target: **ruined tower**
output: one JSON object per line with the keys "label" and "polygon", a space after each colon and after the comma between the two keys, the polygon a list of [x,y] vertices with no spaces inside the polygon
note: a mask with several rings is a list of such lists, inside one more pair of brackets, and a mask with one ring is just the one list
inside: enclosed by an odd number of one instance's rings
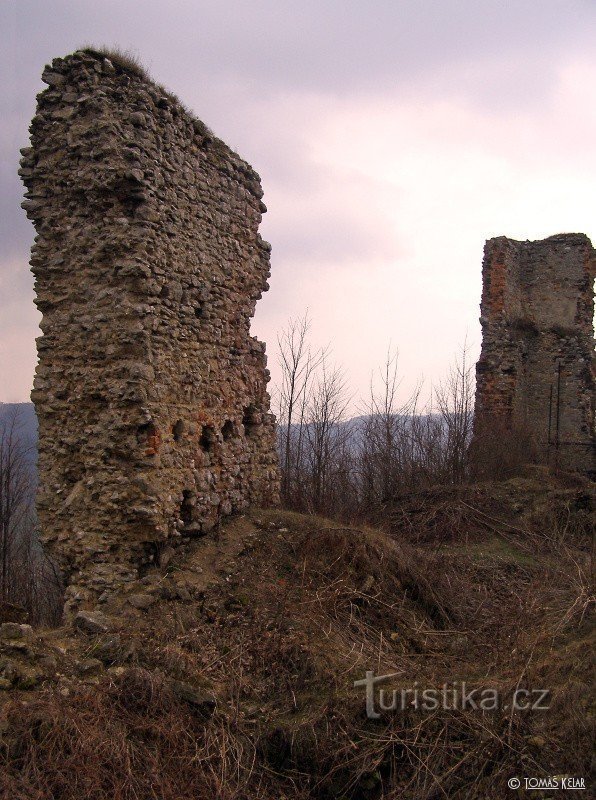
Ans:
{"label": "ruined tower", "polygon": [[79,51],[48,66],[42,77],[48,88],[38,96],[38,108],[31,126],[31,147],[24,148],[20,173],[28,190],[23,205],[38,231],[31,258],[43,334],[38,341],[39,362],[32,395],[39,419],[39,474],[38,512],[42,538],[65,573],[69,606],[103,597],[134,578],[166,548],[210,530],[221,517],[247,507],[277,502],[278,482],[274,421],[269,409],[265,346],[248,333],[256,302],[268,287],[270,246],[257,233],[264,207],[259,175],[133,63],[91,51]]}
{"label": "ruined tower", "polygon": [[588,238],[582,234],[562,234],[540,241],[516,241],[502,236],[487,241],[484,252],[481,318],[483,336],[481,357],[477,365],[477,384],[475,430],[477,436],[484,430],[500,425],[526,432],[532,441],[533,456],[537,461],[588,472],[596,469],[596,440],[594,424],[596,379],[593,319],[596,254]]}

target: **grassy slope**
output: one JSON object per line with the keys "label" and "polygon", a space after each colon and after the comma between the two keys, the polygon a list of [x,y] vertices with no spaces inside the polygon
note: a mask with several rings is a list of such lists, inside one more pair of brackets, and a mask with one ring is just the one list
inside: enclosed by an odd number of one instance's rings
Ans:
{"label": "grassy slope", "polygon": [[[6,692],[0,719],[2,734],[0,796],[8,798],[272,798],[500,798],[507,795],[506,780],[513,775],[588,774],[592,735],[590,654],[595,640],[589,622],[593,489],[541,477],[430,495],[407,502],[393,514],[392,530],[342,527],[332,521],[277,511],[257,512],[229,523],[215,538],[199,541],[181,562],[144,578],[135,592],[157,599],[141,612],[124,600],[106,611],[112,620],[109,634],[90,636],[64,629],[36,633],[25,650],[3,650],[21,672],[21,690]],[[550,712],[519,713],[410,710],[371,721],[365,717],[363,692],[352,687],[367,669],[398,674],[391,687],[436,686],[456,680],[510,692],[517,686],[550,688],[554,696]],[[215,710],[203,700],[206,693],[216,697]]]}

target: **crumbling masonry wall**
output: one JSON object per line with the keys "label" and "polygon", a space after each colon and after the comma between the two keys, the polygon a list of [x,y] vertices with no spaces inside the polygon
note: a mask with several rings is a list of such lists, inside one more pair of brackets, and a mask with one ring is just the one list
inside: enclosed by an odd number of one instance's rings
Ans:
{"label": "crumbling masonry wall", "polygon": [[257,233],[264,207],[259,176],[176,100],[130,64],[113,62],[98,53],[80,51],[47,67],[42,78],[49,87],[38,96],[37,112],[31,124],[31,147],[24,149],[20,173],[28,190],[23,205],[38,231],[31,258],[43,334],[38,340],[39,361],[32,395],[39,419],[39,520],[43,539],[68,578],[67,605],[72,606],[101,598],[135,578],[156,558],[165,559],[176,543],[209,531],[221,517],[251,505],[277,502],[278,478],[273,417],[269,410],[265,346],[248,333],[257,300],[268,287],[270,246]]}
{"label": "crumbling masonry wall", "polygon": [[477,433],[502,424],[528,433],[534,445],[534,457],[540,462],[590,472],[596,468],[595,408],[594,289],[596,254],[588,238],[581,234],[562,234],[540,241],[516,241],[502,236],[487,241],[484,252],[481,318],[483,336],[481,357],[477,365],[477,386],[475,428]]}

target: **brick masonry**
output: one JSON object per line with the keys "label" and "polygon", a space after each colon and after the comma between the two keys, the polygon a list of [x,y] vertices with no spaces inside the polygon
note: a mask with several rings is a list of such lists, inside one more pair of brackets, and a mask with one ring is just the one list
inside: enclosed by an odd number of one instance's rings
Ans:
{"label": "brick masonry", "polygon": [[594,286],[596,255],[589,239],[584,234],[561,234],[539,241],[517,241],[502,236],[487,241],[484,252],[481,318],[483,336],[481,357],[477,365],[476,434],[497,423],[528,433],[534,445],[534,458],[542,463],[558,463],[561,467],[590,472],[596,468],[595,405],[596,368],[594,349]]}
{"label": "brick masonry", "polygon": [[47,66],[42,78],[49,87],[38,96],[37,112],[31,124],[31,147],[24,148],[20,173],[28,191],[23,206],[38,232],[31,256],[43,334],[38,340],[39,361],[33,391],[40,432],[38,513],[43,540],[60,565],[67,582],[67,609],[106,599],[178,543],[209,532],[222,516],[278,501],[278,475],[273,416],[269,409],[265,346],[248,332],[257,301],[268,287],[270,247],[257,232],[265,209],[259,176],[173,97],[135,68],[94,52],[80,51]]}

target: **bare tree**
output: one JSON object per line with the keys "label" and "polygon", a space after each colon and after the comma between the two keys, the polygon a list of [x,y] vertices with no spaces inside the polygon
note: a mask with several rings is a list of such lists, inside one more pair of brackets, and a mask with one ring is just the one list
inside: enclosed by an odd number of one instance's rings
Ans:
{"label": "bare tree", "polygon": [[420,390],[419,384],[403,402],[398,399],[398,390],[400,383],[398,376],[398,351],[389,349],[385,362],[380,371],[381,389],[376,391],[371,380],[370,396],[365,408],[359,447],[359,469],[362,512],[376,515],[383,504],[397,495],[411,479],[413,466],[417,461],[415,426],[416,413]]}
{"label": "bare tree", "polygon": [[352,421],[346,419],[349,400],[344,370],[330,366],[327,350],[312,354],[308,341],[309,321],[306,315],[298,320],[291,320],[287,328],[278,338],[282,379],[278,392],[278,438],[282,479],[282,497],[287,506],[312,513],[327,513],[342,517],[365,517],[379,522],[389,504],[395,503],[402,494],[426,488],[434,484],[461,482],[468,478],[468,450],[472,431],[474,380],[465,345],[443,382],[431,394],[433,404],[420,408],[421,382],[404,398],[399,397],[398,350],[389,350],[375,386],[371,379],[370,395],[359,418]]}
{"label": "bare tree", "polygon": [[22,425],[18,409],[13,407],[0,420],[0,597],[5,602],[9,600],[11,579],[10,568],[15,564],[18,552],[22,553],[24,544],[29,538],[29,534],[33,525],[33,488],[30,468],[27,462],[30,448],[24,443],[22,435]]}
{"label": "bare tree", "polygon": [[34,447],[26,438],[21,412],[15,407],[0,415],[0,604],[7,614],[12,607],[24,609],[32,622],[57,622],[60,616],[61,590],[58,574],[51,563],[44,555],[37,537],[34,507],[35,483],[32,459]]}
{"label": "bare tree", "polygon": [[278,358],[281,369],[281,382],[276,391],[278,426],[278,440],[280,456],[282,497],[286,503],[295,504],[295,492],[300,490],[300,483],[297,479],[297,472],[302,459],[304,443],[304,421],[306,410],[308,393],[314,372],[321,363],[325,355],[324,351],[312,352],[308,339],[310,322],[307,311],[303,317],[289,321],[288,325],[278,337]]}
{"label": "bare tree", "polygon": [[361,514],[378,521],[387,503],[393,503],[401,494],[419,490],[436,483],[465,481],[468,474],[468,449],[471,437],[473,417],[473,372],[464,346],[461,358],[452,366],[445,381],[431,394],[436,404],[420,408],[421,383],[417,385],[409,396],[402,401],[398,400],[397,352],[389,351],[384,366],[380,371],[381,388],[375,391],[371,385],[370,397],[365,409],[359,446],[359,489]]}
{"label": "bare tree", "polygon": [[346,420],[346,411],[351,398],[347,395],[347,386],[344,372],[340,367],[328,367],[327,357],[323,357],[308,401],[305,431],[307,446],[305,459],[307,471],[306,477],[309,487],[309,507],[316,513],[338,511],[337,493],[340,483],[346,483],[346,468],[349,472],[348,446],[350,437],[350,428]]}
{"label": "bare tree", "polygon": [[474,408],[474,370],[469,361],[467,348],[465,343],[459,359],[454,362],[450,369],[446,379],[435,392],[435,397],[443,431],[442,462],[443,482],[462,483],[468,476],[468,452],[472,435]]}

